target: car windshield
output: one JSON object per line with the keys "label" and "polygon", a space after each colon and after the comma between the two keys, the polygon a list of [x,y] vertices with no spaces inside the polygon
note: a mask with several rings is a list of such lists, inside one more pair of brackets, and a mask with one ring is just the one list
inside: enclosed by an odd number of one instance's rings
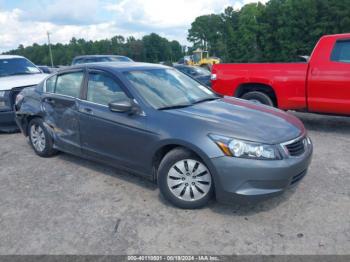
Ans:
{"label": "car windshield", "polygon": [[74,60],[72,64],[82,64],[88,63],[107,62],[132,62],[132,60],[130,58],[122,56],[104,56],[100,57],[96,57],[82,58]]}
{"label": "car windshield", "polygon": [[145,100],[153,107],[157,109],[167,109],[179,107],[184,107],[205,101],[216,99],[220,97],[210,90],[189,77],[188,76],[173,69],[151,69],[149,70],[132,71],[124,72],[127,78]]}
{"label": "car windshield", "polygon": [[189,67],[188,72],[189,70],[189,73],[193,76],[203,76],[210,75],[210,72],[207,70],[203,68],[199,67]]}
{"label": "car windshield", "polygon": [[127,57],[120,56],[118,57],[110,57],[110,60],[108,61],[112,61],[127,62],[132,62],[132,61],[131,59]]}
{"label": "car windshield", "polygon": [[23,58],[12,58],[10,59],[0,59],[0,77],[16,75],[30,74],[34,74],[41,73],[41,71],[32,63],[28,60]]}

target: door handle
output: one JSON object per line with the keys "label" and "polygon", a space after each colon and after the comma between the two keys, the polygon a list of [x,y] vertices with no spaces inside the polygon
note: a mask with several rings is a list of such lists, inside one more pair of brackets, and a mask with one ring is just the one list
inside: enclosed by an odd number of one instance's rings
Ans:
{"label": "door handle", "polygon": [[317,75],[319,71],[317,68],[312,68],[311,71],[311,75]]}
{"label": "door handle", "polygon": [[90,108],[88,108],[84,107],[83,109],[82,107],[82,112],[89,114],[93,114],[93,110]]}
{"label": "door handle", "polygon": [[44,98],[44,100],[43,101],[50,104],[55,104],[55,100],[51,98]]}

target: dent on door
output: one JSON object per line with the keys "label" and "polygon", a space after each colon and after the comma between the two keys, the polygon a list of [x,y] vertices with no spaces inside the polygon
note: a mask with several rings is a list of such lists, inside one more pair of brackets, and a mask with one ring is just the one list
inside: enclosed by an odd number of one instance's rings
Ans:
{"label": "dent on door", "polygon": [[73,98],[69,98],[47,97],[43,99],[43,110],[45,113],[45,121],[51,129],[53,137],[57,146],[64,150],[72,151],[76,151],[79,146],[79,123],[76,110],[77,110],[76,100]]}

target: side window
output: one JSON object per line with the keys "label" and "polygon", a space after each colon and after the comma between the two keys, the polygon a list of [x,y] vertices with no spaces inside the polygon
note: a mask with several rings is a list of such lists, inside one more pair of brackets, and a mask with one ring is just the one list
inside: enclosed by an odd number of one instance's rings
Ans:
{"label": "side window", "polygon": [[68,73],[61,75],[60,74],[57,78],[55,93],[69,96],[74,97],[79,97],[81,85],[83,80],[84,74],[83,72],[71,72],[73,73]]}
{"label": "side window", "polygon": [[87,100],[95,103],[107,106],[110,102],[115,101],[122,100],[128,97],[127,96],[120,87],[118,83],[116,82],[110,77],[102,73],[90,73],[89,76],[87,95]]}
{"label": "side window", "polygon": [[82,64],[83,62],[83,60],[81,59],[77,59],[72,63],[75,64]]}
{"label": "side window", "polygon": [[350,63],[350,40],[339,40],[341,41],[337,41],[332,52],[331,59],[332,61],[345,62]]}
{"label": "side window", "polygon": [[45,83],[46,89],[45,91],[50,93],[54,93],[55,87],[57,76],[55,75],[51,77],[46,80],[46,85]]}

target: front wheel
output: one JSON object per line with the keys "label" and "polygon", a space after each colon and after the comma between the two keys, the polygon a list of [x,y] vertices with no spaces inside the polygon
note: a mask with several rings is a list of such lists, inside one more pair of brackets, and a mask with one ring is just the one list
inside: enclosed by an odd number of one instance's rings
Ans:
{"label": "front wheel", "polygon": [[177,207],[189,209],[199,208],[205,206],[212,197],[213,189],[213,181],[209,170],[203,162],[195,155],[189,151],[181,148],[177,148],[169,152],[163,159],[159,167],[158,174],[158,182],[161,193],[166,199]]}
{"label": "front wheel", "polygon": [[243,95],[241,98],[246,100],[260,104],[268,105],[273,107],[274,105],[274,104],[271,98],[266,94],[262,92],[256,91],[251,91],[253,92],[249,92]]}
{"label": "front wheel", "polygon": [[38,118],[34,118],[29,124],[29,137],[30,143],[36,154],[42,157],[49,157],[53,155],[57,152],[53,147],[53,142],[51,137],[47,131],[43,123],[42,119]]}

